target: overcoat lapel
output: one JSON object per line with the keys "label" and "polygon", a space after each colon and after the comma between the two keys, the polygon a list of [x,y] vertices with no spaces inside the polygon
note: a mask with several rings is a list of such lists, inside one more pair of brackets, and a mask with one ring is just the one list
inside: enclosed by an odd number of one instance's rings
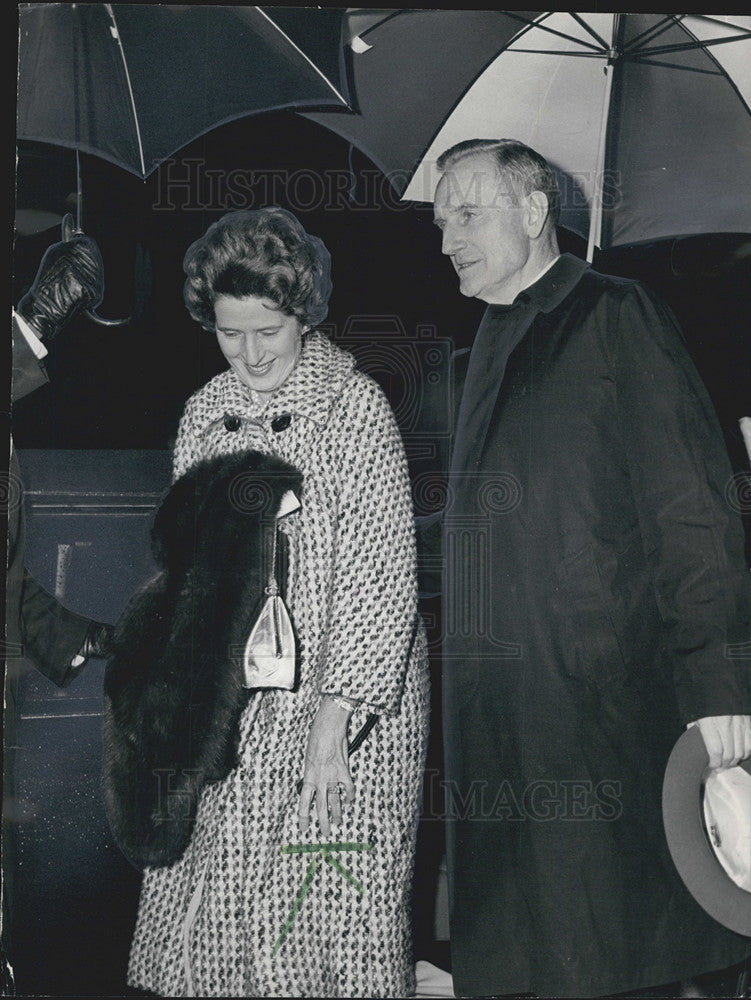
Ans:
{"label": "overcoat lapel", "polygon": [[[485,387],[485,391],[488,395],[483,408],[488,417],[474,436],[474,441],[466,439],[464,423],[469,415],[467,394],[476,392],[472,382],[484,368],[484,358],[470,355],[461,388],[461,396],[456,425],[455,444],[450,466],[452,476],[460,476],[468,471],[471,464],[475,463],[481,466],[488,435],[523,368],[525,359],[531,364],[535,363],[535,332],[539,313],[548,313],[555,309],[574,288],[588,267],[585,262],[570,254],[564,254],[536,283],[519,293],[512,306],[526,306],[525,313],[519,320],[525,326],[520,338],[510,351],[501,378]],[[482,347],[481,339],[492,333],[491,325],[500,326],[505,318],[490,305],[482,318],[475,340],[478,347]]]}

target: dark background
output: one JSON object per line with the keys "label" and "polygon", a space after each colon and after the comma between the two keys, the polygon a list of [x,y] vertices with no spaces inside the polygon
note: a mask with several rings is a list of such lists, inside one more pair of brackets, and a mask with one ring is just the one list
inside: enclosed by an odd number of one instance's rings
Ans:
{"label": "dark background", "polygon": [[[132,316],[127,326],[106,329],[80,317],[53,342],[48,360],[51,383],[14,406],[13,431],[29,496],[29,560],[45,585],[54,586],[54,562],[61,539],[75,549],[66,603],[80,612],[112,619],[147,569],[148,509],[167,482],[169,450],[186,397],[226,365],[213,337],[191,320],[182,302],[182,258],[189,244],[226,211],[275,203],[294,211],[309,231],[322,237],[332,256],[334,290],[326,323],[333,338],[356,349],[392,400],[414,461],[425,457],[413,419],[420,404],[420,386],[410,365],[422,371],[446,364],[450,348],[470,345],[484,305],[461,297],[451,263],[441,255],[431,207],[402,204],[373,165],[341,139],[290,111],[235,121],[194,142],[145,181],[93,157],[81,155],[83,229],[98,241],[105,261],[107,289],[99,313],[109,318]],[[18,991],[32,995],[121,995],[139,881],[110,840],[99,799],[101,664],[93,663],[72,688],[60,693],[33,671],[24,680],[19,781],[28,812],[22,820],[17,971]],[[749,468],[737,420],[751,411],[751,236],[741,234],[673,240],[596,255],[595,268],[641,279],[661,295],[678,315],[691,353],[718,412],[734,473]],[[17,170],[17,227],[13,279],[14,303],[31,283],[45,248],[60,238],[56,217],[76,209],[76,154],[41,144],[20,143]],[[436,939],[433,917],[436,874],[443,848],[440,803],[431,780],[417,846],[415,956],[447,965],[447,943]],[[433,658],[434,702],[428,771],[440,774],[440,664]],[[584,256],[585,241],[561,230],[561,248]],[[112,516],[97,521],[91,511],[100,503],[114,503]],[[435,600],[423,603],[427,616],[437,614]]]}

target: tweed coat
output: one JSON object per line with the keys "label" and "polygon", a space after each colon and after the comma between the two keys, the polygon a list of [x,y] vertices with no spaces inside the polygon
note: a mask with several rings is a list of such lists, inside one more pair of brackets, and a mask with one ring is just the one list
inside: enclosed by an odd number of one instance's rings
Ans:
{"label": "tweed coat", "polygon": [[[396,424],[385,396],[371,379],[355,370],[353,358],[316,331],[306,336],[297,366],[262,411],[231,369],[219,374],[189,399],[180,424],[174,455],[174,477],[206,457],[250,448],[279,456],[299,470],[304,480],[300,508],[279,522],[289,541],[287,600],[301,655],[296,689],[255,691],[241,719],[240,764],[227,778],[202,791],[192,841],[179,863],[145,872],[129,967],[129,984],[164,995],[257,996],[407,996],[414,990],[410,919],[410,888],[428,722],[428,671],[424,629],[417,610],[413,519],[406,461]],[[306,834],[298,832],[296,783],[302,775],[307,736],[322,693],[338,694],[361,702],[350,723],[350,739],[371,711],[380,719],[350,763],[357,796],[329,838],[323,838],[314,817]],[[238,430],[226,430],[225,414],[241,418]]]}
{"label": "tweed coat", "polygon": [[[725,930],[700,909],[680,880],[667,849],[661,814],[661,788],[667,756],[686,723],[704,716],[751,712],[751,665],[747,653],[751,588],[744,560],[743,529],[730,492],[732,473],[719,424],[672,315],[648,289],[638,283],[599,274],[566,254],[523,295],[534,311],[531,324],[508,357],[502,383],[493,385],[487,434],[475,442],[470,468],[453,477],[444,526],[447,569],[444,622],[443,707],[446,776],[450,793],[447,837],[451,896],[452,973],[457,996],[533,993],[546,996],[595,996],[657,986],[729,966],[751,953],[751,942]],[[511,307],[489,306],[484,322],[496,323],[500,339]]]}

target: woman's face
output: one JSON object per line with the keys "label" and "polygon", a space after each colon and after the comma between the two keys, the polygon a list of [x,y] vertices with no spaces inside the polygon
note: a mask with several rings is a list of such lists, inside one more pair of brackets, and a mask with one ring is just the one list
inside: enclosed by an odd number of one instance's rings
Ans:
{"label": "woman's face", "polygon": [[273,392],[287,379],[301,353],[303,328],[299,320],[276,309],[271,300],[252,295],[241,298],[219,294],[214,303],[216,336],[223,354],[242,382],[252,390],[263,393]]}

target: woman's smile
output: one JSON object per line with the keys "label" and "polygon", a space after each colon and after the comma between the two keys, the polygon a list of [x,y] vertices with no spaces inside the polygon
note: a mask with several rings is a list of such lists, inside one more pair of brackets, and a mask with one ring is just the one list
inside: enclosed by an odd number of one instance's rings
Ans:
{"label": "woman's smile", "polygon": [[271,359],[266,362],[256,365],[249,365],[246,361],[245,364],[246,369],[252,374],[258,376],[266,374],[275,360]]}
{"label": "woman's smile", "polygon": [[271,300],[252,295],[241,297],[219,295],[214,303],[216,336],[223,354],[241,381],[254,392],[269,393],[275,391],[287,378],[294,368],[301,353],[303,329],[299,319],[277,309]]}

